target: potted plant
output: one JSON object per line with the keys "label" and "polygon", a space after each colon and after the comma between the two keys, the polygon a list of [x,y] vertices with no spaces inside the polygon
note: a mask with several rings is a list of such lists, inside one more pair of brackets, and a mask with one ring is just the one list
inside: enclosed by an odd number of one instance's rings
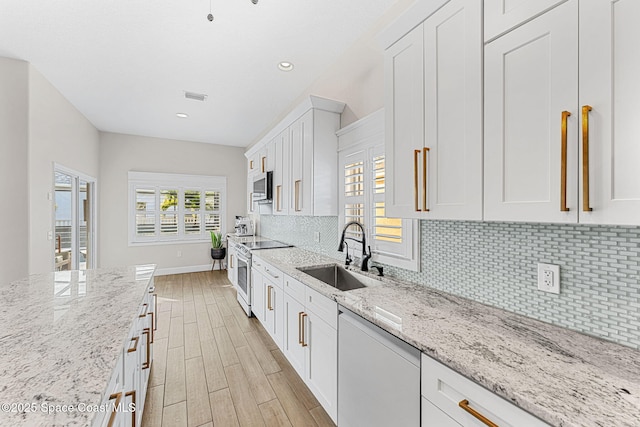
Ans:
{"label": "potted plant", "polygon": [[211,231],[211,241],[212,245],[211,250],[211,256],[214,260],[218,259],[219,260],[226,258],[226,249],[223,245],[222,233],[213,231]]}

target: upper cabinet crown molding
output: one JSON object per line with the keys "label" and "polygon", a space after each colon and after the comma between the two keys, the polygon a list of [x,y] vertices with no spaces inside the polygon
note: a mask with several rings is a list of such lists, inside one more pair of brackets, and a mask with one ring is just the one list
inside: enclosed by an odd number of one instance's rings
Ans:
{"label": "upper cabinet crown molding", "polygon": [[344,102],[329,99],[313,95],[311,95],[292,110],[275,126],[262,138],[255,144],[245,151],[245,156],[247,160],[291,125],[295,121],[311,109],[325,111],[333,113],[342,114],[346,105]]}

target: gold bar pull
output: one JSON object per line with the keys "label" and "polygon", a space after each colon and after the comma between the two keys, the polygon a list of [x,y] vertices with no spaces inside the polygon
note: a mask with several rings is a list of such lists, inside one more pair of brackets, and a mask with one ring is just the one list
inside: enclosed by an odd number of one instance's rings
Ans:
{"label": "gold bar pull", "polygon": [[265,171],[265,166],[266,156],[263,156],[261,160],[261,170],[263,174]]}
{"label": "gold bar pull", "polygon": [[305,313],[304,312],[301,316],[302,326],[302,347],[304,347],[308,346],[308,343],[305,342],[305,324],[304,320],[308,315]]}
{"label": "gold bar pull", "polygon": [[132,427],[135,427],[136,423],[135,424],[136,414],[136,392],[137,391],[133,390],[125,393],[125,398],[129,396],[131,396],[131,400],[133,404],[133,410],[131,411],[132,417]]}
{"label": "gold bar pull", "polygon": [[143,331],[142,335],[147,335],[146,346],[146,360],[142,365],[142,369],[146,369],[150,368],[150,328],[144,328]]}
{"label": "gold bar pull", "polygon": [[299,329],[298,333],[299,337],[299,344],[303,344],[302,332],[303,326],[303,322],[302,318],[303,312],[299,312],[298,317],[298,323]]}
{"label": "gold bar pull", "polygon": [[254,168],[253,163],[254,165],[254,161],[252,160],[250,160],[250,169],[252,170]]}
{"label": "gold bar pull", "polygon": [[422,150],[414,150],[414,199],[415,211],[422,211],[419,207],[419,183],[418,170],[419,156]]}
{"label": "gold bar pull", "polygon": [[281,195],[282,185],[277,185],[276,190],[276,211],[280,212],[282,210],[281,207]]}
{"label": "gold bar pull", "polygon": [[143,304],[144,309],[143,313],[139,315],[139,318],[143,318],[147,316],[148,306],[148,304],[146,303]]}
{"label": "gold bar pull", "polygon": [[561,134],[561,190],[560,211],[564,212],[568,212],[570,210],[567,206],[567,121],[569,116],[571,116],[571,113],[567,111],[562,111]]}
{"label": "gold bar pull", "polygon": [[[157,293],[155,293],[153,294],[154,300],[154,308],[156,311],[158,306],[157,297]],[[156,318],[152,319],[156,321],[152,324],[154,330],[157,330],[157,316],[154,317]]]}
{"label": "gold bar pull", "polygon": [[464,410],[469,413],[480,421],[486,425],[490,427],[498,427],[498,425],[494,423],[484,416],[469,406],[469,401],[465,399],[459,402],[459,407],[460,407]]}
{"label": "gold bar pull", "polygon": [[230,268],[234,268],[233,260],[234,258],[233,254],[230,254]]}
{"label": "gold bar pull", "polygon": [[272,286],[268,285],[267,288],[268,295],[267,296],[267,307],[269,311],[273,311],[272,303],[272,299],[271,294]]}
{"label": "gold bar pull", "polygon": [[295,211],[298,212],[301,210],[299,206],[300,205],[299,201],[300,197],[299,192],[300,194],[300,186],[301,180],[297,180],[296,179],[294,188],[295,194]]}
{"label": "gold bar pull", "polygon": [[154,321],[154,312],[149,312],[149,314],[151,317],[151,325],[150,329],[151,333],[151,343],[155,342],[154,341],[154,327],[153,329]]}
{"label": "gold bar pull", "polygon": [[589,201],[589,129],[589,112],[592,111],[592,107],[588,105],[582,106],[583,145],[583,159],[582,163],[583,173],[583,211],[587,212],[592,211]]}
{"label": "gold bar pull", "polygon": [[116,392],[118,393],[114,393],[109,396],[109,400],[111,400],[115,399],[115,402],[112,413],[111,413],[108,424],[108,427],[112,427],[114,423],[116,414],[116,411],[119,406],[122,397],[122,393],[120,392]]}
{"label": "gold bar pull", "polygon": [[137,349],[138,344],[139,340],[139,336],[137,336],[133,338],[130,341],[134,343],[133,347],[129,347],[127,350],[127,353],[135,352]]}
{"label": "gold bar pull", "polygon": [[423,211],[428,212],[429,210],[427,207],[427,158],[428,160],[427,154],[428,154],[430,150],[428,147],[424,147],[423,150],[423,206]]}

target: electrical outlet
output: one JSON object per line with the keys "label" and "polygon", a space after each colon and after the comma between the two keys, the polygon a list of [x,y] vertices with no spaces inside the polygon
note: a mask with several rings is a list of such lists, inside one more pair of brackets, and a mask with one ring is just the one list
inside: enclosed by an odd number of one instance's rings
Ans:
{"label": "electrical outlet", "polygon": [[538,289],[542,291],[556,294],[560,294],[560,281],[559,266],[557,265],[541,263],[538,263]]}
{"label": "electrical outlet", "polygon": [[314,234],[314,241],[318,243],[320,242],[320,233],[319,231],[315,231]]}

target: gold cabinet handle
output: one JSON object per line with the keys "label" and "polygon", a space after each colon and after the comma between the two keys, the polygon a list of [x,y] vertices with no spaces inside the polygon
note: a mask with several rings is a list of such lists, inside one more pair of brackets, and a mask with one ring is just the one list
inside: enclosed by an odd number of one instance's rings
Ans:
{"label": "gold cabinet handle", "polygon": [[139,336],[137,336],[133,338],[132,337],[131,341],[133,344],[133,346],[131,346],[127,349],[127,353],[135,352],[137,349],[138,344],[139,340]]}
{"label": "gold cabinet handle", "polygon": [[122,397],[122,393],[120,392],[116,392],[118,393],[114,393],[109,396],[109,401],[115,399],[115,402],[112,413],[111,413],[108,424],[108,427],[112,427],[114,423],[116,414],[116,411],[119,406]]}
{"label": "gold cabinet handle", "polygon": [[302,325],[301,343],[302,347],[304,347],[308,346],[308,343],[305,342],[305,323],[304,319],[309,316],[305,313],[304,312],[301,316],[301,327]]}
{"label": "gold cabinet handle", "polygon": [[261,159],[261,172],[264,173],[265,171],[265,166],[266,156],[263,156]]}
{"label": "gold cabinet handle", "polygon": [[304,314],[303,312],[299,312],[298,317],[298,328],[299,344],[303,344],[302,332],[303,328],[303,324],[302,315]]}
{"label": "gold cabinet handle", "polygon": [[[157,293],[155,293],[153,294],[154,300],[154,310],[158,311],[157,310],[158,305],[157,298]],[[152,319],[152,324],[153,330],[157,330],[157,317],[156,315],[154,319]]]}
{"label": "gold cabinet handle", "polygon": [[424,147],[423,150],[423,178],[422,182],[423,186],[423,211],[428,212],[429,210],[427,207],[427,159],[428,159],[427,155],[430,150],[428,147]]}
{"label": "gold cabinet handle", "polygon": [[253,164],[254,166],[254,161],[252,160],[250,160],[250,169],[253,169],[254,168]]}
{"label": "gold cabinet handle", "polygon": [[131,400],[133,404],[133,410],[131,411],[132,421],[131,427],[135,427],[136,423],[135,424],[136,414],[136,392],[137,391],[133,390],[125,393],[125,398],[131,396]]}
{"label": "gold cabinet handle", "polygon": [[234,268],[233,261],[234,258],[232,253],[231,255],[230,253],[230,268]]}
{"label": "gold cabinet handle", "polygon": [[142,369],[146,369],[150,368],[150,344],[151,346],[150,339],[150,328],[145,328],[144,327],[142,335],[147,335],[146,344],[146,360],[142,365]]}
{"label": "gold cabinet handle", "polygon": [[300,197],[299,192],[300,194],[300,188],[301,180],[296,180],[294,184],[295,199],[294,208],[295,206],[295,211],[298,212],[301,210],[299,201]]}
{"label": "gold cabinet handle", "polygon": [[582,166],[583,170],[583,211],[587,212],[592,211],[589,201],[589,112],[592,111],[592,107],[588,105],[583,105],[582,110],[583,144],[582,142],[583,156]]}
{"label": "gold cabinet handle", "polygon": [[154,327],[153,329],[154,321],[154,312],[149,312],[149,314],[151,317],[150,336],[150,340],[152,344],[154,341]]}
{"label": "gold cabinet handle", "polygon": [[422,211],[419,207],[419,183],[418,170],[419,156],[422,150],[414,150],[414,199],[415,211]]}
{"label": "gold cabinet handle", "polygon": [[561,132],[561,188],[560,211],[564,212],[568,212],[570,210],[567,206],[567,125],[568,117],[571,116],[571,113],[567,111],[562,111]]}
{"label": "gold cabinet handle", "polygon": [[276,211],[280,212],[282,210],[281,207],[281,195],[282,185],[277,185],[276,188]]}
{"label": "gold cabinet handle", "polygon": [[480,421],[486,425],[490,427],[498,427],[498,425],[494,423],[484,416],[469,406],[469,401],[465,399],[459,402],[459,407],[469,413]]}
{"label": "gold cabinet handle", "polygon": [[273,311],[272,303],[272,299],[271,294],[272,286],[268,285],[267,288],[268,295],[267,296],[267,307],[269,311]]}
{"label": "gold cabinet handle", "polygon": [[145,302],[143,305],[143,313],[139,315],[139,318],[143,318],[147,316],[148,306],[147,302],[146,304]]}

